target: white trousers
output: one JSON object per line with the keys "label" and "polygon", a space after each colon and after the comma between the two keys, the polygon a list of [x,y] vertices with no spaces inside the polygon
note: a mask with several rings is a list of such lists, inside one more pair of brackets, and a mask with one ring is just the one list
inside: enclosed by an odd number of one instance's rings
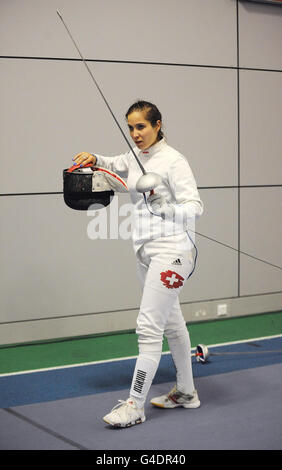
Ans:
{"label": "white trousers", "polygon": [[136,400],[140,407],[144,405],[151,384],[158,367],[162,351],[163,335],[167,337],[168,342],[176,369],[176,381],[178,390],[187,393],[192,393],[194,388],[191,359],[191,347],[189,334],[181,310],[179,302],[179,295],[193,267],[193,261],[188,236],[183,234],[153,240],[144,244],[137,254],[137,273],[143,287],[143,293],[137,321],[136,333],[138,334],[139,355],[137,359],[131,387],[130,394]]}

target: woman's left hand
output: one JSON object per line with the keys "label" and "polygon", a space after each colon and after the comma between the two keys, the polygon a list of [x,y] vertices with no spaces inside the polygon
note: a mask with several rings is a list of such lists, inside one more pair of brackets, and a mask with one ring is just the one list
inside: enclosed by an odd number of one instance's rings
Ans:
{"label": "woman's left hand", "polygon": [[77,165],[84,166],[88,164],[93,164],[93,166],[95,166],[97,158],[93,155],[89,153],[85,152],[82,152],[78,154],[72,159],[74,163],[74,165]]}

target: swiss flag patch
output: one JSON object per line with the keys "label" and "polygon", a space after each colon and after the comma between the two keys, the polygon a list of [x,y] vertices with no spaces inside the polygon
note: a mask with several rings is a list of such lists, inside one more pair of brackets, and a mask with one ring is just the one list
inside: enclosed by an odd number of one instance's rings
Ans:
{"label": "swiss flag patch", "polygon": [[168,270],[169,271],[161,272],[160,277],[160,278],[163,283],[168,289],[177,288],[181,287],[183,284],[184,278],[174,271]]}

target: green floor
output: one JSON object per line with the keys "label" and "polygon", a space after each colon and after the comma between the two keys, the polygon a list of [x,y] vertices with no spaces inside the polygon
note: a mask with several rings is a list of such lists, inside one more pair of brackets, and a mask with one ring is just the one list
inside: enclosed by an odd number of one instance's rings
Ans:
{"label": "green floor", "polygon": [[[25,345],[0,346],[0,374],[53,367],[125,357],[138,355],[137,342],[137,335],[133,332],[126,332],[117,334],[97,336],[91,336],[80,338],[63,339],[52,342],[44,342]],[[188,325],[193,348],[200,343],[208,345],[282,334],[282,312],[274,312],[265,314],[196,323]],[[163,342],[163,352],[168,350],[167,341]]]}

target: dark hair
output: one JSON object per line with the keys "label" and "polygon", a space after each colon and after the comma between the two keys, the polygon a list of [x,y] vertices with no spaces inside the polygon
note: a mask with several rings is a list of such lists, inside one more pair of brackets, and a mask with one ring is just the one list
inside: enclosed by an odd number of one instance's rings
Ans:
{"label": "dark hair", "polygon": [[[128,118],[129,114],[130,114],[135,111],[142,111],[146,110],[147,111],[146,116],[146,120],[150,122],[153,128],[157,125],[158,120],[162,122],[162,116],[157,106],[147,101],[140,100],[135,103],[131,105],[126,114],[126,118]],[[158,141],[162,139],[164,135],[161,128],[160,129],[157,138]]]}

